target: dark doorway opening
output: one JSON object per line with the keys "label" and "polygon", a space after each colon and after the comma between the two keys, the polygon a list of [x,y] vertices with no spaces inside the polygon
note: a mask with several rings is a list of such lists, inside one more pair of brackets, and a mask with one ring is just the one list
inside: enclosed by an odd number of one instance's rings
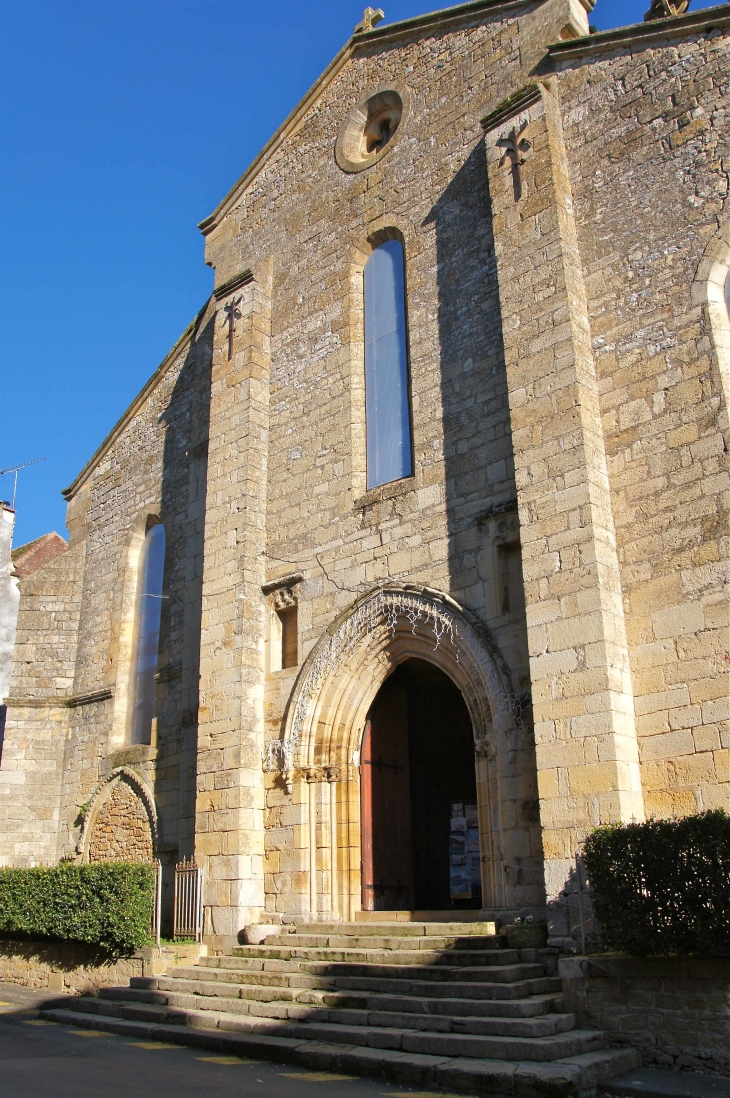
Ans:
{"label": "dark doorway opening", "polygon": [[473,733],[469,714],[461,693],[450,678],[436,666],[419,659],[411,659],[400,665],[383,684],[369,711],[361,753],[361,810],[363,909],[368,910],[438,910],[481,907],[478,860],[478,832],[475,819],[476,785]]}

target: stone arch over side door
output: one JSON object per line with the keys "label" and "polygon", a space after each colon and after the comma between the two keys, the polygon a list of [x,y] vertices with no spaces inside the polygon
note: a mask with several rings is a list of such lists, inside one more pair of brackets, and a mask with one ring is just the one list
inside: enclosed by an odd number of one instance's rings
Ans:
{"label": "stone arch over side door", "polygon": [[[310,915],[351,918],[360,905],[359,755],[368,709],[387,676],[398,665],[413,656],[431,662],[447,674],[462,693],[472,722],[475,744],[484,907],[510,907],[511,899],[506,863],[520,847],[515,811],[509,811],[508,799],[516,797],[514,776],[515,756],[523,743],[523,731],[517,713],[506,667],[488,633],[447,595],[424,587],[408,585],[377,588],[359,599],[334,622],[304,662],[291,700],[283,740],[270,751],[270,764],[278,753],[290,791],[296,782],[308,784],[301,799],[309,823],[301,828],[307,850]],[[330,819],[329,842],[317,830],[317,812]],[[334,873],[322,873],[334,865]]]}
{"label": "stone arch over side door", "polygon": [[157,828],[155,807],[152,793],[141,777],[128,767],[114,769],[97,787],[84,817],[77,850],[84,862],[113,861],[153,861],[157,848]]}

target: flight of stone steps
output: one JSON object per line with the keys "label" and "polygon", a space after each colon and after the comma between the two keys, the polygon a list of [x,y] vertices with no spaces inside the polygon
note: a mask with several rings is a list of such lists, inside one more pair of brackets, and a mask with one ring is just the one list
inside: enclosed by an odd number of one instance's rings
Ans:
{"label": "flight of stone steps", "polygon": [[417,1087],[522,1098],[594,1094],[603,1080],[637,1067],[641,1058],[632,1050],[607,1048],[603,1032],[577,1029],[575,1015],[565,1012],[559,978],[548,975],[537,951],[507,949],[492,923],[360,923],[304,924],[294,932],[269,935],[264,944],[238,947],[228,956],[201,957],[199,965],[176,966],[164,976],[131,979],[129,988],[102,988],[97,996],[84,996],[50,1006],[41,1013],[45,1019],[127,1034],[134,1034],[324,1070],[379,1077]]}

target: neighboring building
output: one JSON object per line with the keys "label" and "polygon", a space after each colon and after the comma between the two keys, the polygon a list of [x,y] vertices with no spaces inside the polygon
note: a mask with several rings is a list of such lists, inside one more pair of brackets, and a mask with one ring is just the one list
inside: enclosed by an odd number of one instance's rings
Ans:
{"label": "neighboring building", "polygon": [[6,698],[9,690],[19,602],[20,598],[17,581],[13,573],[11,554],[12,539],[15,519],[15,513],[5,501],[0,501],[0,766],[2,762],[2,753],[6,715]]}
{"label": "neighboring building", "polygon": [[68,544],[63,538],[54,531],[44,535],[27,544],[14,549],[11,554],[14,573],[19,578],[26,578],[54,560],[67,550]]}
{"label": "neighboring building", "polygon": [[21,583],[21,607],[0,787],[0,857],[5,864],[51,863],[62,857],[196,858],[204,870],[206,937],[227,946],[245,924],[290,915],[348,919],[356,910],[466,907],[539,913],[569,880],[576,842],[599,822],[688,813],[730,803],[728,717],[728,525],[730,5],[590,35],[590,0],[477,1],[389,26],[375,26],[372,13],[203,226],[214,294],[68,490],[69,550]]}
{"label": "neighboring building", "polygon": [[46,564],[50,563],[66,550],[68,544],[55,532],[44,535],[33,542],[14,550],[11,549],[16,512],[4,501],[0,501],[0,760],[1,764],[6,712],[6,700],[9,693],[20,596],[18,579],[30,575]]}

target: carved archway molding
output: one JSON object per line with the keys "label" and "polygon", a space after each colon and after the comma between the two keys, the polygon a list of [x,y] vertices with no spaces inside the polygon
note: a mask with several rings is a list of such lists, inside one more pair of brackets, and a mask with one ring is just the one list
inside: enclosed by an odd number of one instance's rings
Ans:
{"label": "carved archway molding", "polygon": [[100,810],[119,781],[126,781],[133,789],[144,805],[150,826],[153,852],[156,856],[158,848],[158,832],[157,817],[153,793],[146,781],[134,770],[129,767],[123,766],[115,768],[98,783],[88,803],[88,809],[83,815],[79,837],[76,847],[76,853],[86,863],[89,859],[89,846],[95,822]]}
{"label": "carved archway molding", "polygon": [[[462,692],[471,719],[474,736],[484,871],[483,892],[491,907],[506,904],[503,860],[500,785],[509,772],[508,760],[522,744],[521,698],[513,693],[506,665],[488,631],[446,594],[423,586],[394,584],[375,588],[358,599],[333,622],[309,655],[300,672],[290,701],[283,740],[270,742],[265,760],[266,770],[281,770],[289,793],[298,780],[309,786],[304,798],[309,822],[309,914],[357,909],[359,866],[358,764],[360,747],[368,710],[385,679],[401,662],[414,657],[429,661],[445,672]],[[330,800],[332,885],[328,901],[316,894],[317,862],[315,831],[318,797]],[[335,811],[346,814],[344,831],[351,836],[347,867],[336,841]],[[337,796],[332,787],[339,782],[356,785]],[[321,782],[331,786],[325,794]],[[349,878],[343,890],[341,877]]]}

